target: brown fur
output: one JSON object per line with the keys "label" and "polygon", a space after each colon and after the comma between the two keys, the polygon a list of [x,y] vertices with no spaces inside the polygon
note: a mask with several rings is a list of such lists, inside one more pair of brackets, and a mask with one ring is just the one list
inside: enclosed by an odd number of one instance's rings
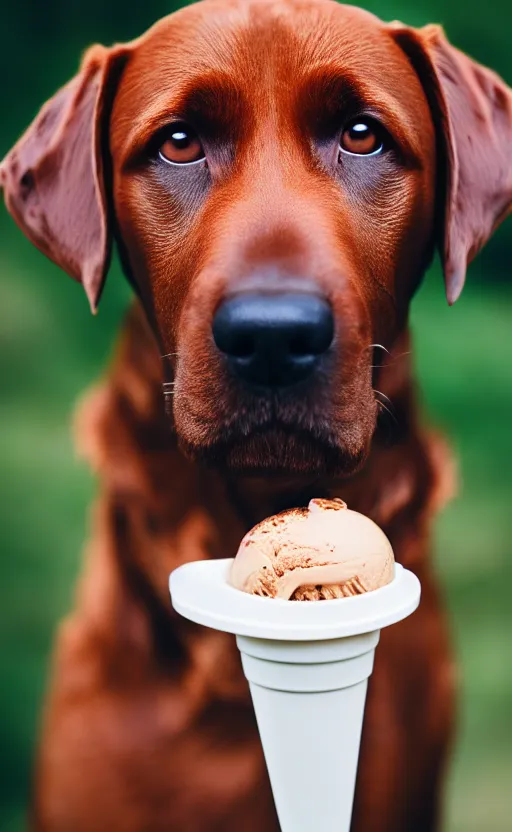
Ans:
{"label": "brown fur", "polygon": [[[117,238],[125,270],[140,297],[128,316],[119,350],[107,378],[85,400],[76,426],[79,444],[102,483],[76,607],[60,631],[37,771],[33,827],[41,832],[257,831],[278,829],[251,706],[232,637],[194,626],[172,612],[167,589],[168,572],[188,559],[233,556],[246,529],[269,514],[320,496],[339,497],[380,524],[392,542],[397,560],[418,573],[424,592],[416,615],[383,633],[369,690],[353,823],[353,832],[432,832],[437,828],[442,775],[453,724],[454,673],[442,610],[428,555],[430,518],[453,491],[452,466],[442,440],[421,427],[416,412],[407,323],[408,304],[438,242],[450,303],[460,294],[466,266],[512,203],[512,176],[506,153],[512,137],[512,95],[502,81],[452,48],[436,26],[416,31],[325,0],[207,1],[163,20],[137,41],[107,50],[96,47],[87,54],[79,76],[53,98],[0,167],[8,208],[35,244],[83,284],[94,309],[106,274],[112,235]],[[329,367],[302,391],[261,395],[238,386],[228,374],[211,338],[211,319],[222,297],[247,285],[272,291],[296,285],[314,288],[329,297],[335,314],[337,339]],[[337,166],[336,145],[324,138],[355,99],[380,115],[393,139],[393,148],[373,167]],[[154,135],[176,113],[198,123],[209,164],[180,181],[149,158]],[[164,413],[162,382],[174,382]]]}

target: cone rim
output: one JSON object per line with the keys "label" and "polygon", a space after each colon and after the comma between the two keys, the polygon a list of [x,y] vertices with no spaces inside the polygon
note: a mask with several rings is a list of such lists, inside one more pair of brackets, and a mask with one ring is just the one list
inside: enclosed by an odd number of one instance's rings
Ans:
{"label": "cone rim", "polygon": [[174,610],[187,619],[214,629],[239,635],[274,640],[309,641],[347,637],[374,631],[397,622],[411,614],[419,605],[421,590],[419,580],[412,572],[395,563],[394,580],[383,587],[361,595],[323,601],[307,602],[265,598],[245,593],[228,584],[229,569],[233,561],[229,559],[192,561],[179,567],[170,574],[169,587]]}

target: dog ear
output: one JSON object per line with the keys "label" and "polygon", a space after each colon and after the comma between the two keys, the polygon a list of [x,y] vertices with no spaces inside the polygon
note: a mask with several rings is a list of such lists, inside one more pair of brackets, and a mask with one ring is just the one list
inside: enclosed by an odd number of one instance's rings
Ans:
{"label": "dog ear", "polygon": [[440,243],[448,301],[451,305],[458,299],[464,285],[467,266],[487,241],[495,229],[512,209],[512,91],[497,74],[477,63],[449,44],[441,27],[433,25],[416,30],[393,22],[391,29],[394,38],[406,53],[420,78],[431,107],[438,137],[441,162],[445,169],[442,186],[445,192],[444,211]]}
{"label": "dog ear", "polygon": [[108,202],[104,178],[104,172],[108,142],[106,117],[113,99],[114,89],[128,55],[127,48],[94,46],[86,53],[79,74],[49,100],[28,129],[0,165],[0,183],[3,187],[7,208],[26,235],[38,248],[72,277],[83,284],[93,313],[96,309],[110,261],[111,237]]}

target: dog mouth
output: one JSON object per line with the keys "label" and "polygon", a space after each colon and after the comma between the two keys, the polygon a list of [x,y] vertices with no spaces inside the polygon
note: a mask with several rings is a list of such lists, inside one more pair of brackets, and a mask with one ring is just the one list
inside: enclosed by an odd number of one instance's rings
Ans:
{"label": "dog mouth", "polygon": [[376,408],[373,396],[366,396],[364,387],[353,384],[334,390],[328,379],[319,375],[314,383],[271,392],[257,393],[237,385],[220,386],[206,397],[189,386],[184,393],[178,384],[173,409],[174,429],[182,450],[191,459],[213,467],[251,475],[268,475],[347,476],[358,470],[366,459],[376,423]]}
{"label": "dog mouth", "polygon": [[188,456],[211,467],[226,469],[248,476],[268,476],[288,474],[312,476],[346,476],[352,474],[360,468],[367,456],[367,444],[362,443],[352,447],[340,442],[328,431],[313,431],[277,422],[271,422],[257,427],[248,432],[230,431],[205,445],[192,443],[185,438],[179,437],[181,448]]}

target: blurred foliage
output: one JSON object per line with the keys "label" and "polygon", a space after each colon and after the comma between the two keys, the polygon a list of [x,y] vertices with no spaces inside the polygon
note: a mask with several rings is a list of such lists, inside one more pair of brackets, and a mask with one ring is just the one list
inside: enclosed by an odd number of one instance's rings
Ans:
{"label": "blurred foliage", "polygon": [[[103,369],[130,293],[115,263],[98,317],[92,320],[82,291],[33,249],[2,210],[0,214],[0,336],[2,471],[0,482],[0,517],[4,542],[0,564],[0,766],[0,830],[22,831],[30,780],[30,764],[54,627],[71,603],[94,485],[87,471],[74,460],[69,422],[74,401]],[[512,538],[512,478],[509,467],[512,454],[512,350],[511,223],[506,224],[470,270],[469,285],[460,302],[450,310],[445,304],[438,268],[433,270],[412,309],[418,369],[426,411],[451,436],[460,461],[462,495],[443,513],[437,528],[435,548],[463,673],[459,737],[449,781],[446,831],[453,832],[504,832],[510,828],[512,767],[512,667],[510,660],[512,562],[509,551]],[[45,3],[24,0],[1,9],[0,159],[46,99],[75,72],[81,52],[93,41],[109,43],[132,39],[175,5],[154,0],[130,8],[119,0],[49,0]],[[385,19],[399,19],[411,24],[442,23],[453,42],[512,81],[512,4],[507,0],[488,0],[484,8],[474,0],[369,1],[365,6]]]}

